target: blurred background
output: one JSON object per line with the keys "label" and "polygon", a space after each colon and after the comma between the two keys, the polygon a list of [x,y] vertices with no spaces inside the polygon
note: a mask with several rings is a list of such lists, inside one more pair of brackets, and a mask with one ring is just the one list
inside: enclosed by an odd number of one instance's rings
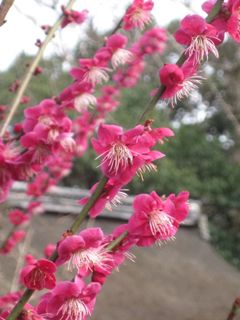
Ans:
{"label": "blurred background", "polygon": [[[154,258],[151,249],[147,254],[148,259],[162,259],[176,265],[181,257],[188,261],[187,250],[182,256],[177,252],[192,241],[197,247],[192,246],[190,265],[195,262],[200,267],[200,261],[214,256],[215,261],[197,271],[205,275],[219,265],[218,254],[235,267],[229,270],[227,264],[220,270],[219,276],[226,277],[229,271],[232,277],[220,288],[216,289],[215,293],[230,287],[235,293],[240,286],[237,269],[240,269],[240,116],[240,46],[227,38],[219,49],[220,59],[211,58],[202,68],[202,76],[206,78],[198,90],[188,99],[180,103],[173,109],[159,102],[153,116],[155,126],[170,127],[175,131],[175,138],[165,143],[161,150],[167,155],[159,164],[157,173],[146,175],[144,182],[136,178],[128,187],[132,195],[142,192],[148,192],[155,190],[160,194],[177,193],[182,190],[190,190],[191,198],[200,201],[203,213],[208,216],[212,248],[198,241],[194,236],[194,231],[181,230],[179,244],[173,249],[164,247],[163,253],[156,253]],[[87,4],[81,3],[81,9],[89,8],[92,18],[85,27],[73,27],[64,35],[65,30],[55,39],[40,66],[44,68],[44,73],[32,80],[26,94],[31,97],[30,105],[36,104],[44,98],[54,96],[72,81],[68,74],[69,67],[75,65],[80,57],[90,57],[101,44],[106,33],[120,18],[129,1],[104,1],[91,1]],[[26,66],[31,60],[34,49],[26,49],[34,46],[34,42],[37,37],[43,37],[38,25],[51,23],[55,14],[55,8],[59,8],[60,1],[33,1],[17,2],[13,13],[9,13],[8,23],[0,31],[0,36],[7,33],[7,27],[16,16],[23,25],[32,27],[30,37],[22,31],[20,38],[14,33],[8,34],[8,41],[18,45],[14,52],[20,52],[16,57],[8,53],[7,45],[2,59],[0,85],[0,103],[5,105],[11,102],[13,94],[8,90],[10,85],[24,73]],[[175,63],[181,51],[170,35],[167,48],[161,57],[157,56],[148,59],[144,73],[136,88],[130,90],[126,89],[122,92],[120,107],[106,119],[110,123],[118,123],[129,129],[135,124],[136,115],[140,115],[149,99],[149,93],[159,85],[158,70],[165,63]],[[180,18],[187,14],[198,12],[202,14],[200,10],[201,1],[178,1],[168,0],[158,2],[154,12],[154,23],[166,27],[171,35],[177,28]],[[99,176],[94,152],[90,149],[82,157],[76,160],[71,174],[62,181],[62,186],[88,188],[94,184]],[[215,312],[199,317],[199,313],[207,302],[203,300],[201,309],[196,309],[188,318],[187,313],[177,319],[212,319]],[[170,313],[158,318],[157,310],[149,319],[171,319],[175,315]],[[175,257],[172,261],[164,256],[166,250],[175,250]],[[171,285],[163,280],[167,294],[171,296]],[[135,313],[130,311],[128,318],[122,315],[121,319],[133,319]],[[213,275],[211,279],[213,287],[220,279]],[[22,106],[16,116],[16,120],[22,119]],[[128,275],[134,274],[133,268],[127,265]],[[145,319],[148,314],[140,313],[137,319]],[[193,280],[185,284],[185,289],[194,284]],[[178,264],[183,269],[188,268],[183,261]],[[145,263],[143,254],[139,253],[141,263]],[[201,254],[201,250],[210,250],[208,255]],[[36,17],[36,5],[42,13]],[[223,296],[218,303],[223,306],[225,301]],[[138,290],[142,290],[139,284],[141,277],[136,282]],[[185,280],[188,274],[188,269],[184,269]],[[105,298],[111,300],[112,291]],[[123,297],[116,300],[124,304]],[[132,32],[131,36],[133,40],[137,35]],[[198,259],[193,255],[199,250]],[[167,268],[158,263],[156,265],[160,268]],[[168,277],[162,272],[162,279]],[[146,293],[138,298],[144,299]],[[214,300],[214,288],[211,296]],[[196,291],[196,300],[200,293]],[[113,313],[109,319],[117,316]],[[192,305],[185,307],[191,310]],[[115,291],[119,283],[117,279]],[[122,291],[120,297],[125,296]],[[96,319],[103,319],[97,315]],[[72,33],[74,38],[69,38]],[[142,302],[136,301],[135,305]],[[109,222],[104,223],[108,227]]]}

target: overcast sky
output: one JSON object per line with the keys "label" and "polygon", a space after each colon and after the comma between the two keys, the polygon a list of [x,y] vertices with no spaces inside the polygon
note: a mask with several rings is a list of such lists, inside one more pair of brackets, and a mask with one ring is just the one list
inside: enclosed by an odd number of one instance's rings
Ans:
{"label": "overcast sky", "polygon": [[[39,26],[46,24],[53,25],[59,14],[45,6],[37,4],[37,1],[31,0],[15,0],[15,5],[10,11],[7,17],[7,23],[0,28],[0,39],[1,43],[0,58],[0,70],[5,70],[14,60],[22,51],[29,54],[34,54],[38,51],[34,44],[37,38],[44,39],[44,35]],[[74,8],[78,10],[89,9],[89,15],[93,20],[95,27],[102,31],[106,31],[114,26],[114,24],[123,14],[126,7],[132,1],[126,0],[77,0]],[[182,18],[187,14],[191,13],[181,2],[181,0],[155,0],[153,14],[159,25],[163,26],[173,19],[178,18]],[[67,54],[69,54],[79,38],[83,35],[84,26],[68,27],[61,31],[52,43],[48,47],[44,56],[48,56],[55,52],[63,51]],[[192,5],[195,11],[201,12],[200,8],[203,0],[192,0]],[[66,5],[68,1],[64,0],[59,2]],[[45,0],[46,3],[51,1]]]}

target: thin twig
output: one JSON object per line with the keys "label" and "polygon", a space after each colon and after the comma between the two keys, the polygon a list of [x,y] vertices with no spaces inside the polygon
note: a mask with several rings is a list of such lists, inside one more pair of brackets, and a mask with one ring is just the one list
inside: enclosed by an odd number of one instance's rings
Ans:
{"label": "thin twig", "polygon": [[5,18],[7,14],[14,2],[14,0],[2,0],[0,7],[0,26],[1,26],[6,22]]}
{"label": "thin twig", "polygon": [[[17,110],[25,91],[33,75],[35,70],[39,63],[48,44],[52,39],[53,38],[56,31],[59,27],[60,26],[63,19],[64,19],[64,15],[62,15],[55,23],[48,33],[38,52],[24,76],[20,86],[17,92],[17,94],[13,101],[12,105],[8,114],[4,122],[0,132],[0,136],[1,138],[5,134],[6,130],[14,115]],[[65,9],[68,10],[71,8],[76,0],[70,0],[68,4]]]}
{"label": "thin twig", "polygon": [[[206,81],[212,93],[214,93],[216,97],[217,101],[219,101],[224,111],[228,118],[232,123],[235,129],[235,132],[238,137],[240,137],[240,123],[238,119],[233,110],[233,106],[230,104],[226,102],[221,93],[218,89],[216,85],[213,81],[209,80]],[[179,45],[174,41],[174,37],[168,32],[168,36],[170,40],[171,43],[178,52],[181,52],[181,46]],[[191,7],[184,3],[182,3],[182,5],[186,6],[189,10],[195,13],[195,12]],[[176,0],[172,0],[174,1]]]}
{"label": "thin twig", "polygon": [[[139,118],[138,122],[141,122],[145,120],[147,115],[148,114],[152,111],[155,106],[160,99],[165,90],[165,86],[161,84],[155,96],[151,99],[146,108],[142,114]],[[221,9],[222,4],[224,0],[218,0],[206,18],[206,22],[211,23],[215,18]],[[185,52],[183,52],[176,63],[178,66],[182,66],[183,64],[186,60]]]}

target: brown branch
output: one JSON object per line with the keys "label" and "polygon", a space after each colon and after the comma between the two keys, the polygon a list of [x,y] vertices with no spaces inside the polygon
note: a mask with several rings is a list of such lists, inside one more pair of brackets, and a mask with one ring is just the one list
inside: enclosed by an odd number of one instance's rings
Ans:
{"label": "brown branch", "polygon": [[2,0],[2,2],[0,6],[0,26],[1,26],[6,22],[5,18],[7,14],[14,2],[14,0]]}
{"label": "brown branch", "polygon": [[[49,31],[44,41],[40,47],[38,52],[24,76],[20,86],[17,92],[16,96],[13,101],[11,107],[7,116],[2,126],[0,133],[0,137],[3,137],[15,113],[18,108],[25,91],[26,90],[35,71],[35,70],[39,63],[48,44],[52,39],[54,36],[56,31],[59,27],[60,26],[63,19],[64,19],[64,15],[62,15],[55,23],[51,29]],[[69,0],[69,2],[65,9],[67,10],[71,8],[76,0]]]}

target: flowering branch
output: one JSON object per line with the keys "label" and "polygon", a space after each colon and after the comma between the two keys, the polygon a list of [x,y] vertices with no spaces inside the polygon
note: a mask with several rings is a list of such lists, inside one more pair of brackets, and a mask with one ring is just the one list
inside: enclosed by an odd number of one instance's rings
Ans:
{"label": "flowering branch", "polygon": [[[108,179],[105,175],[98,184],[96,189],[91,196],[85,206],[84,206],[76,220],[67,232],[71,234],[76,233],[79,227],[87,215],[90,209],[91,209],[102,193],[104,187],[108,181]],[[20,300],[15,306],[11,313],[6,320],[12,320],[16,319],[15,317],[19,315],[23,308],[25,304],[30,298],[35,290],[27,289]],[[156,95],[150,101],[148,105],[142,115],[140,119],[142,120],[149,111],[154,108],[154,107],[158,101],[165,89],[165,87],[161,86],[158,91]],[[107,249],[111,250],[114,248],[126,237],[128,233],[124,232],[109,245]],[[182,65],[185,60],[184,54],[178,59],[178,65]],[[49,260],[56,261],[58,254],[56,250]]]}
{"label": "flowering branch", "polygon": [[101,194],[108,180],[108,178],[104,176],[104,177],[101,178],[95,191],[92,195],[87,203],[83,208],[75,221],[72,225],[70,229],[70,232],[74,234],[75,233],[77,232],[81,224],[86,217],[89,211],[95,203]]}
{"label": "flowering branch", "polygon": [[227,318],[227,320],[234,320],[236,317],[240,308],[240,297],[237,297],[232,306],[232,308]]}
{"label": "flowering branch", "polygon": [[[159,88],[157,92],[153,98],[151,99],[146,108],[140,117],[138,121],[139,122],[141,122],[145,120],[148,113],[152,111],[155,106],[160,99],[165,90],[165,87],[162,83]],[[222,4],[224,0],[218,0],[206,18],[206,22],[211,23],[220,11],[221,9]],[[186,59],[185,52],[181,54],[181,55],[175,65],[182,66]]]}
{"label": "flowering branch", "polygon": [[126,231],[123,233],[108,245],[107,248],[110,252],[111,251],[118,246],[121,242],[128,234],[128,232]]}
{"label": "flowering branch", "polygon": [[222,5],[224,1],[225,0],[217,0],[217,1],[212,9],[208,15],[206,19],[206,22],[211,23],[214,19],[221,9]]}
{"label": "flowering branch", "polygon": [[7,14],[14,2],[14,0],[3,0],[0,6],[0,26],[1,26],[6,22],[5,18]]}
{"label": "flowering branch", "polygon": [[[20,103],[26,89],[35,71],[35,70],[39,63],[48,44],[52,39],[53,38],[56,31],[58,29],[62,22],[65,16],[64,17],[64,13],[55,23],[49,31],[43,43],[42,43],[36,56],[32,62],[29,68],[24,76],[20,86],[14,99],[8,115],[5,120],[2,126],[0,133],[0,137],[3,137],[9,124],[11,121]],[[71,8],[76,0],[70,0],[68,4],[65,9],[67,10]]]}
{"label": "flowering branch", "polygon": [[[82,209],[75,221],[58,244],[58,249],[52,255],[49,262],[43,259],[31,263],[31,270],[26,278],[27,266],[23,269],[22,274],[23,282],[27,288],[7,319],[12,320],[16,319],[23,310],[24,306],[35,291],[45,288],[52,289],[55,285],[55,277],[54,273],[63,253],[67,241],[71,242],[71,235],[75,234],[88,213],[95,218],[99,213],[97,205],[93,208],[99,198],[105,204],[120,202],[118,197],[123,193],[121,187],[128,183],[139,170],[141,175],[146,170],[154,169],[153,161],[163,156],[160,152],[151,149],[156,143],[173,134],[170,129],[163,128],[151,129],[151,120],[147,120],[144,126],[140,125],[126,133],[121,127],[114,125],[100,125],[98,139],[93,139],[93,147],[102,159],[101,167],[105,176],[91,190],[92,196],[81,202],[86,204]],[[126,231],[115,238],[119,231],[113,232],[113,240],[106,248],[110,251],[121,246],[121,242],[128,236],[133,236],[132,242],[140,246],[149,245],[149,241],[153,243],[164,241],[173,237],[179,224],[188,212],[186,202],[189,196],[188,192],[183,192],[176,197],[172,194],[167,201],[161,199],[156,193],[152,191],[151,195],[140,195],[136,197],[133,217],[131,217]],[[73,68],[72,74],[80,83],[76,81],[77,85],[82,84],[82,80],[88,80],[93,87],[109,78],[107,72],[103,52],[113,55],[115,48],[111,46],[112,39],[108,39],[104,51],[98,51],[98,59],[82,59],[82,68]],[[71,312],[69,302],[59,309],[58,315],[63,319],[65,315],[74,320],[80,319],[91,313],[78,296],[76,302],[76,308]],[[152,110],[160,98],[164,98],[167,82],[161,81],[162,83],[157,93],[150,101],[139,120],[143,120],[147,113]],[[208,21],[212,21],[219,12],[223,1],[216,1],[216,4],[209,14]],[[106,253],[102,247],[95,248],[99,259],[99,266],[104,267],[103,259]],[[217,50],[212,42],[207,38],[206,50],[203,52],[207,55],[209,50],[217,56]],[[148,228],[146,234],[136,227],[139,223],[138,219],[146,219]],[[176,64],[181,67],[186,61],[186,50],[191,57],[191,48],[187,48]],[[124,22],[127,31],[135,20],[131,20],[132,11],[130,10]],[[141,206],[146,200],[154,210],[145,212]],[[71,148],[73,144],[70,133],[66,125],[66,133],[70,134],[65,139],[65,144],[70,144]],[[50,131],[47,125],[48,135],[54,142],[56,134],[61,130]],[[170,200],[175,206],[168,206],[176,210],[170,212],[163,210]],[[203,53],[199,53],[196,59],[199,65],[205,57]],[[143,22],[149,21],[149,15],[143,15],[144,20],[139,22],[139,27],[143,27]],[[147,1],[145,11],[149,11],[152,1]],[[36,284],[35,275],[41,273],[40,282]],[[90,87],[87,97],[91,103],[93,99],[90,95],[92,87]],[[28,132],[21,141],[27,145]],[[95,241],[100,241],[103,236],[100,231]],[[4,134],[8,124],[5,123],[0,134]],[[117,181],[116,177],[121,178],[121,185],[116,186]],[[141,149],[135,142],[141,138]],[[122,40],[125,47],[125,40],[118,35],[117,40]],[[114,31],[121,27],[122,19],[120,21]],[[27,85],[31,76],[31,71],[27,75]],[[76,266],[81,268],[81,261],[76,261]],[[49,279],[49,283],[45,286],[44,279]],[[183,212],[180,203],[185,203]],[[92,267],[90,261],[88,265],[90,272]],[[95,295],[99,289],[95,285]],[[70,95],[70,100],[77,97]],[[84,232],[80,237],[84,240]],[[177,75],[181,79],[180,71]],[[197,84],[199,78],[195,77]],[[116,61],[115,66],[120,63]],[[120,45],[118,49],[123,49]],[[56,124],[60,126],[60,121]],[[74,282],[73,286],[78,286]],[[101,66],[101,57],[103,60]],[[64,121],[68,119],[63,117]],[[109,192],[108,197],[105,195]]]}
{"label": "flowering branch", "polygon": [[11,313],[7,318],[7,320],[13,320],[17,319],[18,315],[20,314],[23,309],[25,305],[31,297],[34,292],[34,290],[28,289],[26,289],[24,293],[16,305],[11,312]]}

